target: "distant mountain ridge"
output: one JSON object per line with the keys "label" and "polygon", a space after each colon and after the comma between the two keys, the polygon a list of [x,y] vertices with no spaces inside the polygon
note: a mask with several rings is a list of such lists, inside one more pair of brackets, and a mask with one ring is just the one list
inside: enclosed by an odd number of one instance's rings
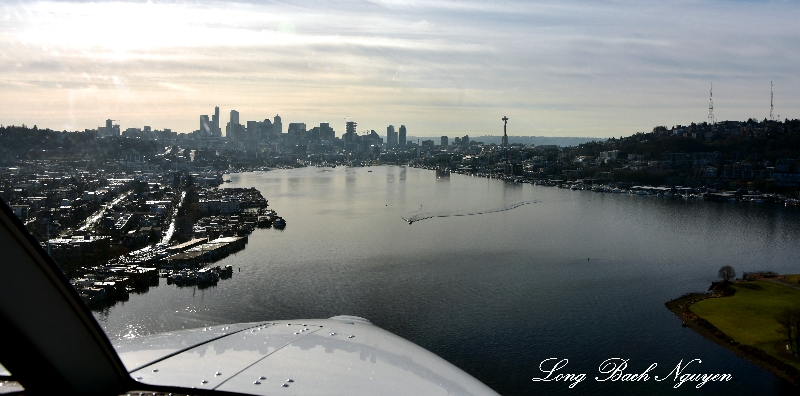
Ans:
{"label": "distant mountain ridge", "polygon": [[[517,143],[539,145],[554,145],[562,147],[577,146],[584,143],[598,141],[604,141],[608,139],[604,138],[580,137],[557,137],[535,136],[513,136],[509,135],[509,144]],[[502,144],[502,135],[493,136],[489,135],[482,136],[470,136],[470,141],[475,141],[482,142],[486,144]],[[427,137],[409,136],[407,140],[415,142],[417,139],[424,140],[433,140],[438,146],[439,142],[439,137]],[[452,145],[453,137],[450,137],[450,142]]]}

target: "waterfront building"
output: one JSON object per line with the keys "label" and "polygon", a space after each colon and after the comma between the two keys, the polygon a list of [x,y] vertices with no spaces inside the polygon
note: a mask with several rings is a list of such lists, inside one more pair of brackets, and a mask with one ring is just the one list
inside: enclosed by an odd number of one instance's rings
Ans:
{"label": "waterfront building", "polygon": [[198,202],[198,206],[201,211],[205,213],[212,213],[231,214],[240,212],[240,204],[238,200],[222,199],[200,199]]}

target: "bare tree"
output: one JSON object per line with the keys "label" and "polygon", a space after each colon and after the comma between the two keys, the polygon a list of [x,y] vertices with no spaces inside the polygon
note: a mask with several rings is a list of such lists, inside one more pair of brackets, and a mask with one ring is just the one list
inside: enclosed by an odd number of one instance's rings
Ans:
{"label": "bare tree", "polygon": [[722,279],[726,282],[730,281],[730,280],[735,278],[736,274],[735,271],[732,266],[728,265],[725,265],[720,268],[718,272],[718,277]]}
{"label": "bare tree", "polygon": [[778,313],[775,318],[780,327],[776,331],[789,342],[789,348],[792,354],[796,354],[800,348],[800,308],[787,308]]}
{"label": "bare tree", "polygon": [[787,308],[778,313],[775,318],[780,327],[776,331],[788,341],[790,350],[793,354],[796,350],[794,341],[795,325],[795,318],[796,312],[790,308]]}

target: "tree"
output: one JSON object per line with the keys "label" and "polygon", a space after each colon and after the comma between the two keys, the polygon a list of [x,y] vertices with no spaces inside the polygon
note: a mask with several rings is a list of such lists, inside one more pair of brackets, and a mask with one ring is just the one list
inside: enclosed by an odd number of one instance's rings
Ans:
{"label": "tree", "polygon": [[789,344],[789,348],[792,353],[796,354],[800,348],[800,327],[800,309],[796,308],[786,308],[780,312],[775,318],[780,327],[776,331],[787,340]]}
{"label": "tree", "polygon": [[172,236],[182,242],[189,240],[193,231],[193,223],[187,216],[181,216],[176,219],[175,224],[175,234]]}
{"label": "tree", "polygon": [[778,333],[786,339],[789,343],[790,350],[795,351],[793,339],[794,331],[794,319],[793,321],[794,312],[790,309],[787,308],[779,313],[775,318],[780,326],[777,330]]}
{"label": "tree", "polygon": [[730,281],[730,280],[735,278],[736,274],[735,271],[732,266],[728,265],[725,265],[720,268],[718,272],[718,277],[722,279],[726,282]]}

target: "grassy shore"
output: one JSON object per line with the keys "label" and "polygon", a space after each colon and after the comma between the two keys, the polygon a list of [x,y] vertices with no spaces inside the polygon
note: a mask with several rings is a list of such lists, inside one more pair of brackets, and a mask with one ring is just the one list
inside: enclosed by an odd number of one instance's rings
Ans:
{"label": "grassy shore", "polygon": [[[775,347],[785,341],[777,331],[778,325],[775,319],[779,312],[787,308],[794,308],[800,306],[800,290],[773,282],[765,281],[738,282],[732,285],[736,292],[732,297],[707,299],[693,305],[691,309],[696,314],[709,322],[739,343],[750,345],[763,350],[769,354],[778,358],[782,358]],[[800,365],[794,362],[786,361],[799,369]]]}
{"label": "grassy shore", "polygon": [[685,324],[706,338],[798,385],[800,384],[800,360],[785,353],[785,341],[777,331],[778,327],[775,317],[784,308],[800,306],[800,290],[774,281],[733,282],[729,287],[735,289],[735,294],[728,297],[713,297],[707,294],[687,295],[667,303],[667,307],[682,319]]}

